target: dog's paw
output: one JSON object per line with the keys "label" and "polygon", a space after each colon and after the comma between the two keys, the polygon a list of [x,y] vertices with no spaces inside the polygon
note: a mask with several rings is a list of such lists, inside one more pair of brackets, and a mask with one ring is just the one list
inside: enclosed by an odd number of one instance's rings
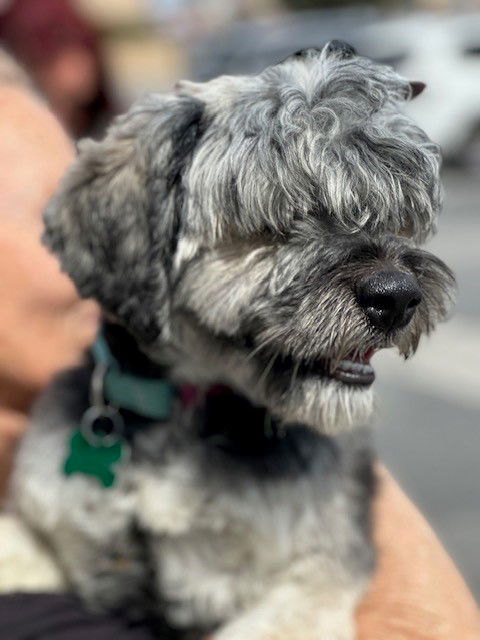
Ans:
{"label": "dog's paw", "polygon": [[0,593],[7,593],[17,591],[27,592],[31,591],[54,592],[62,591],[65,585],[62,573],[48,552],[24,523],[13,515],[5,513],[0,515]]}
{"label": "dog's paw", "polygon": [[354,625],[354,608],[358,598],[359,588],[355,588],[337,591],[321,585],[315,586],[312,581],[311,588],[297,588],[293,585],[286,585],[282,588],[277,588],[270,598],[266,593],[266,600],[217,631],[212,640],[292,640],[355,640],[356,636]]}
{"label": "dog's paw", "polygon": [[323,611],[309,620],[301,618],[293,611],[289,614],[286,610],[279,612],[276,619],[270,616],[263,618],[261,614],[246,617],[248,619],[234,621],[218,631],[211,640],[284,640],[288,637],[288,640],[355,640],[356,634],[354,630],[351,612],[339,611]]}

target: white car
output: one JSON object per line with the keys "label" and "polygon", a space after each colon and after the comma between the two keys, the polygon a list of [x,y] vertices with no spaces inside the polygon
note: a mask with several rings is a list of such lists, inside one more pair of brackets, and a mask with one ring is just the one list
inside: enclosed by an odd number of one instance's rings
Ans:
{"label": "white car", "polygon": [[420,13],[374,23],[361,29],[359,48],[361,53],[391,64],[403,75],[412,80],[427,82],[427,89],[406,107],[410,114],[442,148],[445,158],[480,162],[480,13],[455,15],[449,14],[424,14]]}

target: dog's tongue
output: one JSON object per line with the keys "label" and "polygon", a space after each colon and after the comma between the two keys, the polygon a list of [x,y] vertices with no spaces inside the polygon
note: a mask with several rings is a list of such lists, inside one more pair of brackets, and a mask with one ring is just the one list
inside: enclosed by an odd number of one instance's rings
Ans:
{"label": "dog's tongue", "polygon": [[371,348],[367,350],[361,359],[361,362],[365,364],[369,364],[370,361],[375,352],[375,348]]}

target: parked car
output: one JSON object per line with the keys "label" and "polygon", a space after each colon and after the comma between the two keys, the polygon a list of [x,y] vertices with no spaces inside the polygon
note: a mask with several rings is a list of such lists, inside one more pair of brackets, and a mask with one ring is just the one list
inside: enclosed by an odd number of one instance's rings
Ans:
{"label": "parked car", "polygon": [[358,41],[359,48],[363,53],[381,61],[391,64],[403,75],[412,80],[420,80],[427,83],[427,89],[417,98],[408,105],[408,111],[435,141],[439,142],[447,159],[480,163],[480,12],[473,14],[411,14],[405,17],[375,22],[361,29]]}

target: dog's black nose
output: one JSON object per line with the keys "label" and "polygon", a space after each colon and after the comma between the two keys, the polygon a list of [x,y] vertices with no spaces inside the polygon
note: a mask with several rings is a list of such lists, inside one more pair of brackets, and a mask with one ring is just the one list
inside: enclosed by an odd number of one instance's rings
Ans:
{"label": "dog's black nose", "polygon": [[379,272],[368,276],[359,283],[356,293],[359,304],[365,311],[370,321],[375,327],[388,331],[405,327],[410,321],[422,298],[421,291],[417,281],[412,275],[396,270]]}

